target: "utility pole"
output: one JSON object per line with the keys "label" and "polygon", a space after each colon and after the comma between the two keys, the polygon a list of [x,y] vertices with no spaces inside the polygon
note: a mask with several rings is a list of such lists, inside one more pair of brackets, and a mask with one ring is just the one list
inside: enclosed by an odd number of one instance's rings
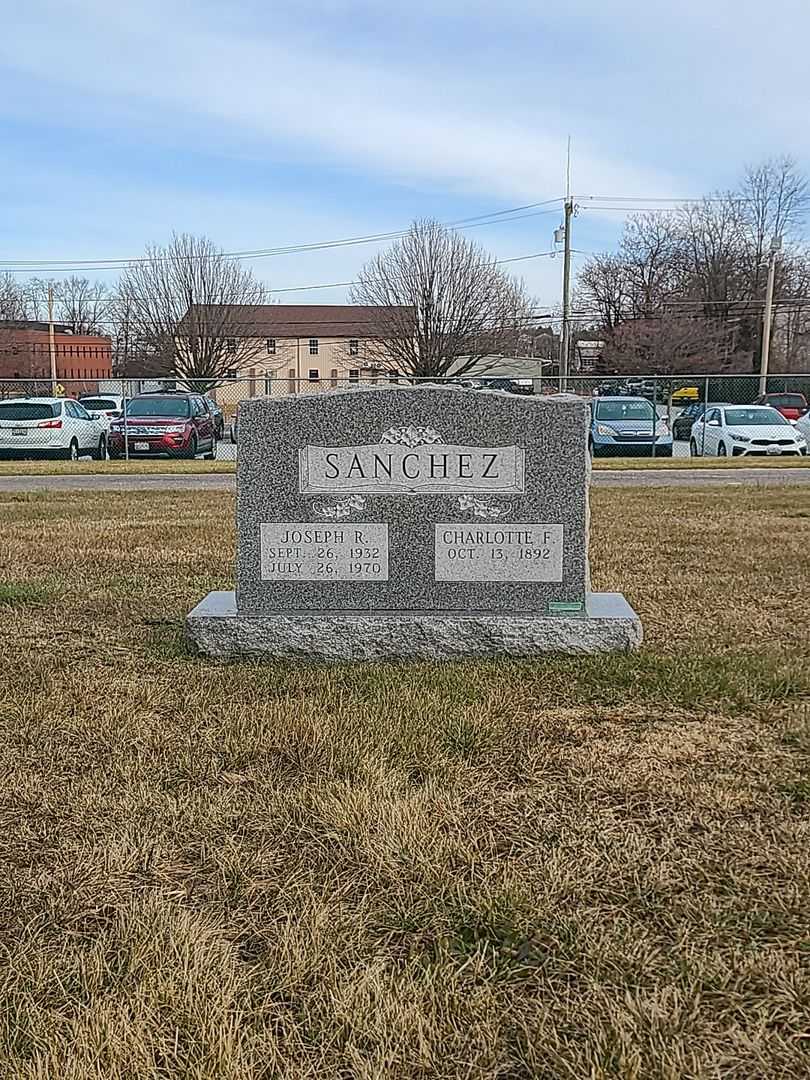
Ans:
{"label": "utility pole", "polygon": [[49,333],[49,348],[51,391],[52,396],[56,397],[57,376],[55,342],[55,333],[53,317],[53,311],[54,297],[53,284],[48,284],[48,311]]}
{"label": "utility pole", "polygon": [[569,372],[570,348],[570,320],[571,298],[570,278],[571,262],[571,224],[574,211],[574,206],[571,194],[571,138],[569,135],[567,146],[566,169],[566,195],[564,205],[564,223],[563,227],[564,251],[563,286],[563,313],[559,363],[559,392],[566,392]]}
{"label": "utility pole", "polygon": [[560,392],[565,392],[567,388],[567,380],[569,372],[570,340],[570,309],[571,305],[570,286],[571,252],[571,223],[574,209],[572,200],[569,193],[564,204],[564,258],[563,281],[563,313],[559,363],[560,383]]}
{"label": "utility pole", "polygon": [[759,392],[761,396],[767,392],[767,383],[772,322],[772,313],[777,255],[781,247],[782,241],[780,236],[774,236],[772,240],[769,255],[767,286],[763,319]]}

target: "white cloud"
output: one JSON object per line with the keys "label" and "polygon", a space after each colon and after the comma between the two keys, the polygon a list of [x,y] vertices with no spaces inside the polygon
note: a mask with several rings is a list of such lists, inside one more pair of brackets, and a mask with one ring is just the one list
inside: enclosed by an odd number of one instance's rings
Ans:
{"label": "white cloud", "polygon": [[[379,175],[522,202],[561,193],[567,129],[552,111],[510,98],[503,72],[467,71],[463,56],[449,55],[438,79],[434,59],[421,64],[418,56],[405,55],[397,68],[373,61],[344,46],[327,50],[308,43],[307,35],[265,26],[250,37],[222,25],[225,8],[218,8],[213,22],[206,22],[204,9],[196,9],[196,17],[172,4],[115,7],[88,2],[74,4],[74,17],[59,26],[59,34],[40,39],[37,50],[21,48],[30,28],[18,24],[0,45],[8,62],[92,95],[153,109],[172,109],[180,124],[184,115],[210,122],[210,139],[285,140],[311,159],[351,165]],[[644,168],[630,155],[576,142],[576,181],[579,189],[642,190],[649,194],[662,193],[673,184],[669,172]]]}

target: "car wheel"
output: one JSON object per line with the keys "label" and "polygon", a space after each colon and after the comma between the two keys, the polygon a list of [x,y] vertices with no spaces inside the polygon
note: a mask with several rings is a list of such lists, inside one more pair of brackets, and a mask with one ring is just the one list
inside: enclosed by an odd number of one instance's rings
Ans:
{"label": "car wheel", "polygon": [[216,460],[217,454],[217,442],[216,437],[212,442],[212,446],[210,452],[203,455],[203,460],[210,461]]}
{"label": "car wheel", "polygon": [[690,441],[690,456],[695,457],[699,456],[696,441],[693,437]]}
{"label": "car wheel", "polygon": [[718,457],[727,457],[727,451],[724,443],[720,442],[718,449]]}
{"label": "car wheel", "polygon": [[106,436],[102,434],[97,447],[91,454],[93,460],[98,461],[106,460],[107,452],[107,445]]}
{"label": "car wheel", "polygon": [[182,455],[185,459],[195,459],[198,451],[198,447],[196,434],[192,434],[188,447]]}
{"label": "car wheel", "polygon": [[78,443],[76,439],[72,439],[67,450],[62,451],[59,456],[64,460],[73,461],[78,461],[80,455]]}

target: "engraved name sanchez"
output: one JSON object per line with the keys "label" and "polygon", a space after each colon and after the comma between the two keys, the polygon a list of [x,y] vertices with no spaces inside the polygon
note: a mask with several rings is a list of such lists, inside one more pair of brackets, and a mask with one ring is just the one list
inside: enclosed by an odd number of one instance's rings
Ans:
{"label": "engraved name sanchez", "polygon": [[360,446],[333,447],[307,446],[299,450],[299,487],[302,494],[342,492],[386,494],[459,493],[484,491],[492,493],[522,493],[524,489],[524,451],[517,446],[495,447],[479,447],[437,443],[412,447],[380,443]]}

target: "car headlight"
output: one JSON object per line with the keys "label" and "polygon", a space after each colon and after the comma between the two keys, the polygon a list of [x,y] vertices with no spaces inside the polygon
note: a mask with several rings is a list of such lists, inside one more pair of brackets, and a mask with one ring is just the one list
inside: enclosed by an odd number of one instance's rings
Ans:
{"label": "car headlight", "polygon": [[669,429],[665,421],[660,421],[656,426],[656,435],[666,435],[670,434]]}
{"label": "car headlight", "polygon": [[597,425],[596,433],[601,436],[615,436],[616,433],[615,430],[605,425]]}
{"label": "car headlight", "polygon": [[797,437],[797,442],[796,444],[799,449],[807,448],[807,440],[802,437]]}
{"label": "car headlight", "polygon": [[732,436],[735,441],[739,441],[745,443],[751,442],[751,438],[749,436],[732,432]]}

